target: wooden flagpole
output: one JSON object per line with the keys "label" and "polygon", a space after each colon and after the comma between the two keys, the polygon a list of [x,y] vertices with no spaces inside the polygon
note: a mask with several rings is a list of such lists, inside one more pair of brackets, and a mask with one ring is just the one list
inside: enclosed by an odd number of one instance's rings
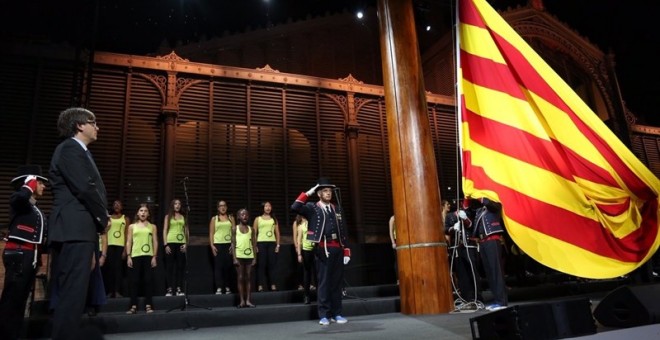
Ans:
{"label": "wooden flagpole", "polygon": [[445,313],[453,310],[452,294],[441,210],[441,202],[437,172],[431,135],[418,45],[415,30],[412,0],[379,0],[378,7],[381,49],[389,141],[390,160],[397,241],[397,254],[399,273],[401,301],[401,309],[404,314],[422,314]]}

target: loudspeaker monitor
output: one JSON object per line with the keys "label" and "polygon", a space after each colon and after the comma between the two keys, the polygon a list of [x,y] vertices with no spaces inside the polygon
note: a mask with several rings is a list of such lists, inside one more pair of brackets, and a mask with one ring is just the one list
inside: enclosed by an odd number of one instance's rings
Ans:
{"label": "loudspeaker monitor", "polygon": [[596,320],[605,327],[620,327],[625,328],[657,323],[660,322],[660,285],[655,285],[633,286],[622,286],[613,290],[605,296],[595,309],[593,314]]}
{"label": "loudspeaker monitor", "polygon": [[592,334],[596,333],[596,326],[591,313],[591,302],[586,298],[570,300],[513,306],[470,319],[471,328],[473,339],[557,339]]}

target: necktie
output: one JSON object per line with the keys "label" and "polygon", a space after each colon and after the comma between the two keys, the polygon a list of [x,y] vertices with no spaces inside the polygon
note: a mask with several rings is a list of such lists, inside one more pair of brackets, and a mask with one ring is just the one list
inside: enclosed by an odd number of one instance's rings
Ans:
{"label": "necktie", "polygon": [[87,156],[92,164],[95,171],[98,173],[98,170],[95,164],[95,162],[89,149],[88,149],[85,151]]}
{"label": "necktie", "polygon": [[326,205],[326,212],[328,215],[331,214],[331,210],[329,205]]}

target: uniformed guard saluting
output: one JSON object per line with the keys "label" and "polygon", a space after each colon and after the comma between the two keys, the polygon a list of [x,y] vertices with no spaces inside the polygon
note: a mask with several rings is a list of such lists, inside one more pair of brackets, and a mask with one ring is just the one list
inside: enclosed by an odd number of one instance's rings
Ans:
{"label": "uniformed guard saluting", "polygon": [[[321,177],[315,186],[306,192],[302,192],[291,206],[291,210],[304,216],[309,221],[306,239],[315,243],[315,252],[318,280],[318,291],[317,289],[319,325],[327,325],[331,322],[342,324],[349,321],[341,316],[342,308],[342,294],[343,268],[350,260],[350,250],[347,246],[347,236],[342,207],[332,203],[333,191],[336,187],[329,179]],[[315,203],[307,202],[308,198],[315,193],[319,196],[319,201]]]}

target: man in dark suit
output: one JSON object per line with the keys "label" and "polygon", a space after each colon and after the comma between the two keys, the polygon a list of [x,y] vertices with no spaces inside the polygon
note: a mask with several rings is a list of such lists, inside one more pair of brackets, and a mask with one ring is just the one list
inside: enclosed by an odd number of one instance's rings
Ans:
{"label": "man in dark suit", "polygon": [[54,307],[52,339],[74,339],[79,337],[81,317],[84,310],[87,291],[91,270],[94,266],[94,251],[98,244],[98,234],[105,230],[108,220],[106,190],[95,163],[87,146],[96,140],[98,131],[94,114],[85,108],[70,108],[61,112],[57,125],[59,134],[67,138],[57,146],[52,157],[49,174],[53,196],[53,205],[49,220],[49,241],[52,247],[53,257],[51,278],[59,294],[58,301]]}

